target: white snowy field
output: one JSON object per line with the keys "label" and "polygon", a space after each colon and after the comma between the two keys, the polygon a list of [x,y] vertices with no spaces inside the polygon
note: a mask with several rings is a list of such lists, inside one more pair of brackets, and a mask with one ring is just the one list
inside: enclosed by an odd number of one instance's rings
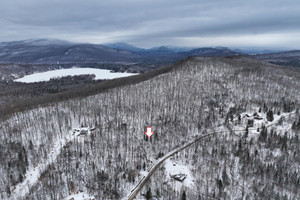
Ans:
{"label": "white snowy field", "polygon": [[64,200],[93,200],[96,198],[93,196],[91,196],[86,193],[82,192],[79,192],[81,193],[71,195],[65,198]]}
{"label": "white snowy field", "polygon": [[93,74],[96,76],[94,80],[107,79],[111,79],[130,76],[134,75],[138,75],[133,73],[128,73],[112,72],[109,70],[105,69],[85,68],[71,68],[69,69],[60,69],[43,72],[36,73],[29,75],[27,75],[21,78],[14,80],[17,82],[30,83],[37,82],[48,81],[52,78],[60,78],[66,76],[85,75],[89,74]]}

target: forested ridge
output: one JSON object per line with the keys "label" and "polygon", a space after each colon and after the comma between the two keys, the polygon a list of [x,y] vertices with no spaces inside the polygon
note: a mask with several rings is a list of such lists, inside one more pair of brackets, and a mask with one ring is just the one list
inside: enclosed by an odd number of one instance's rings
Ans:
{"label": "forested ridge", "polygon": [[0,100],[0,118],[8,118],[12,113],[26,110],[34,108],[38,106],[46,106],[54,102],[58,102],[78,97],[85,97],[107,91],[109,89],[130,84],[138,83],[152,78],[158,75],[169,71],[183,61],[180,62],[151,70],[141,74],[139,76],[119,78],[112,80],[104,80],[92,81],[93,75],[84,75],[73,77],[66,77],[55,80],[52,80],[48,82],[36,83],[29,83],[29,84],[0,81],[0,89],[1,93]]}
{"label": "forested ridge", "polygon": [[[79,192],[84,192],[98,199],[121,199],[126,197],[143,176],[143,172],[147,170],[156,159],[196,136],[219,130],[225,131],[193,145],[171,159],[185,166],[190,170],[193,177],[193,184],[187,185],[171,180],[166,172],[166,167],[162,166],[151,178],[137,198],[185,199],[299,199],[300,177],[299,173],[300,155],[299,141],[300,125],[299,103],[300,95],[300,76],[299,72],[243,57],[231,58],[197,58],[193,57],[161,69],[132,78],[116,79],[85,90],[61,98],[32,105],[14,113],[10,112],[11,116],[0,122],[0,186],[0,199],[62,199]],[[144,135],[145,126],[152,126],[155,134],[148,140]],[[74,135],[74,129],[89,127],[91,131],[84,135]],[[252,128],[246,126],[252,116],[257,117]],[[233,131],[237,128],[247,130],[241,133]],[[110,82],[113,86],[105,86]]]}

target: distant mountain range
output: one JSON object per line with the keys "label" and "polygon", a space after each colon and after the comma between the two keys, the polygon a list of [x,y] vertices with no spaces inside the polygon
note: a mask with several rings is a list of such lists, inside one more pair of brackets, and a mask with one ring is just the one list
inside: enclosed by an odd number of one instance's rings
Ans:
{"label": "distant mountain range", "polygon": [[41,39],[37,40],[33,40],[19,41],[0,43],[0,62],[5,63],[5,62],[12,63],[65,63],[88,62],[121,62],[119,61],[130,62],[137,56],[132,53],[128,51],[124,50],[107,47],[102,45],[86,44],[76,44],[58,40],[52,40]]}
{"label": "distant mountain range", "polygon": [[49,64],[54,63],[113,63],[117,62],[130,63],[140,63],[161,64],[174,62],[188,56],[228,56],[235,55],[238,53],[226,48],[202,48],[194,49],[162,46],[149,49],[143,49],[124,43],[109,44],[105,45],[89,44],[77,44],[59,40],[39,39],[35,40],[31,40],[4,42],[0,43],[0,63],[31,63],[40,64],[45,63]]}
{"label": "distant mountain range", "polygon": [[186,57],[193,56],[216,57],[242,55],[250,55],[253,57],[270,62],[278,64],[294,66],[299,66],[300,62],[300,51],[291,51],[275,53],[269,50],[244,50],[236,49],[232,50],[225,47],[210,47],[196,48],[174,47],[163,46],[147,49],[139,48],[126,43],[102,44],[104,45],[81,43],[79,44],[61,40],[51,39],[31,39],[20,41],[4,42],[0,43],[0,63],[37,64],[90,63],[100,63],[104,64],[108,63],[131,64],[142,64],[158,66],[159,65],[173,63]]}
{"label": "distant mountain range", "polygon": [[142,48],[139,48],[135,46],[125,43],[114,43],[112,44],[103,44],[106,46],[112,48],[126,50],[133,52],[143,52],[146,50]]}

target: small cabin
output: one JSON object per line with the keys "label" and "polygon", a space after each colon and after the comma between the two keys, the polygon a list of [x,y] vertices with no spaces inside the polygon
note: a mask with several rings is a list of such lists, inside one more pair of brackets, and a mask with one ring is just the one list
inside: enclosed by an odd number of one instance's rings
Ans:
{"label": "small cabin", "polygon": [[170,175],[170,177],[180,182],[183,182],[187,176],[188,175],[184,174],[181,173],[179,174]]}

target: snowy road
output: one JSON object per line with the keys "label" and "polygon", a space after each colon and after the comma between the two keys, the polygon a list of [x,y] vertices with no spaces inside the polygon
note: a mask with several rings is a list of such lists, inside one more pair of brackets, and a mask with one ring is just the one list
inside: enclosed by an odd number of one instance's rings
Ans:
{"label": "snowy road", "polygon": [[163,157],[158,160],[153,166],[148,173],[139,183],[131,192],[129,196],[126,198],[129,200],[133,200],[143,187],[152,175],[156,170],[164,161],[172,156],[177,153],[190,146],[196,142],[207,137],[209,137],[217,133],[218,132],[215,132],[201,136],[198,137],[180,147],[175,149],[167,154]]}
{"label": "snowy road", "polygon": [[[201,141],[201,139],[212,136],[218,133],[222,133],[229,132],[231,131],[227,131],[221,130],[223,131],[215,131],[211,133],[205,135],[199,136],[195,139],[194,139],[180,147],[179,147],[168,153],[163,157],[158,160],[152,167],[147,174],[143,178],[135,187],[131,192],[127,198],[128,200],[132,200],[135,199],[136,195],[140,192],[143,187],[150,178],[152,175],[156,170],[164,161],[172,156],[177,153],[185,149],[190,146],[196,142]],[[279,117],[272,122],[266,125],[266,127],[269,127],[274,125],[279,121],[280,117]],[[245,132],[246,130],[247,129],[244,129],[240,130],[230,130],[233,132]],[[293,112],[291,113],[280,115],[286,117],[295,113]],[[247,130],[256,130],[256,128],[250,128]]]}
{"label": "snowy road", "polygon": [[[12,192],[10,199],[21,199],[25,197],[29,192],[32,187],[37,184],[39,179],[41,175],[51,164],[55,162],[57,158],[60,154],[63,147],[64,146],[75,137],[78,135],[71,135],[71,131],[70,133],[65,135],[61,138],[58,138],[56,142],[53,145],[52,149],[46,159],[40,162],[37,166],[29,168],[24,176],[25,178],[22,182],[16,185]],[[135,187],[131,192],[127,198],[130,200],[135,198],[137,194],[138,194],[149,179],[159,166],[167,159],[190,146],[196,142],[201,141],[201,139],[212,136],[218,133],[231,132],[222,130],[220,131],[214,131],[208,134],[197,137],[177,148],[171,151],[157,161],[139,183]],[[296,113],[294,112],[290,113],[286,113],[276,117],[274,121],[272,122],[265,123],[266,127],[269,127],[277,124],[281,116],[287,117]],[[233,132],[245,132],[245,128],[240,130],[230,130]],[[256,128],[249,128],[249,130],[256,130]]]}

